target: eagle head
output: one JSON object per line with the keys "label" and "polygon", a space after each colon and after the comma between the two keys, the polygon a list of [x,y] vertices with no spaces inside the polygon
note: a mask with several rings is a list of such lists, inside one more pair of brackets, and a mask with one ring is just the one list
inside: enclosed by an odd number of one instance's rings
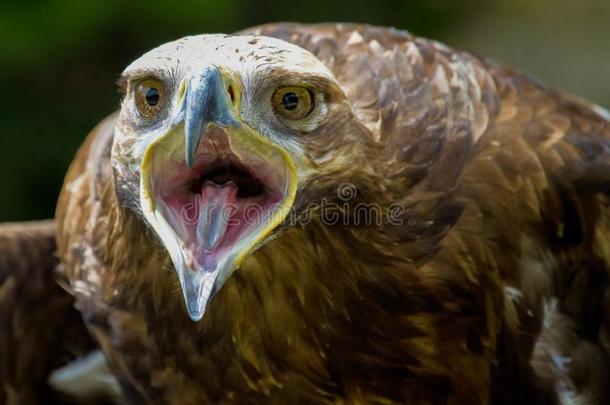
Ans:
{"label": "eagle head", "polygon": [[325,175],[342,176],[355,162],[346,159],[346,148],[357,149],[358,141],[349,141],[357,133],[345,95],[330,70],[312,54],[301,48],[277,39],[258,36],[198,35],[165,44],[147,53],[127,67],[120,80],[124,95],[113,144],[112,163],[119,198],[123,205],[135,212],[158,237],[170,256],[179,279],[189,315],[194,322],[201,319],[209,301],[248,255],[291,224],[290,219],[307,209],[307,202],[324,197],[323,179]]}

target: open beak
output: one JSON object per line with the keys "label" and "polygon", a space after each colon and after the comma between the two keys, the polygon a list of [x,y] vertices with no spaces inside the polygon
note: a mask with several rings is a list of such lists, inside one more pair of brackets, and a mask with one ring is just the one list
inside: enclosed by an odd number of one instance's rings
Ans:
{"label": "open beak", "polygon": [[284,220],[293,204],[297,182],[296,168],[289,154],[281,147],[241,122],[222,73],[213,66],[186,83],[180,112],[169,130],[149,145],[142,160],[140,194],[143,213],[166,247],[179,277],[189,315],[193,321],[201,320],[209,301],[250,252],[278,225]]}

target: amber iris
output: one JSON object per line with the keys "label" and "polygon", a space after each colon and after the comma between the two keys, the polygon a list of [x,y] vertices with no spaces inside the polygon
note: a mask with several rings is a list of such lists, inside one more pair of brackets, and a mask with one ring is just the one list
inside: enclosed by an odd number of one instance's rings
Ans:
{"label": "amber iris", "polygon": [[301,87],[292,86],[288,87],[282,87],[276,90],[272,97],[272,105],[277,114],[288,120],[299,120],[308,116],[314,110],[314,102],[312,93],[309,89]]}
{"label": "amber iris", "polygon": [[164,90],[161,82],[153,79],[146,79],[138,83],[135,92],[135,102],[138,113],[145,118],[154,118],[162,108],[164,101]]}

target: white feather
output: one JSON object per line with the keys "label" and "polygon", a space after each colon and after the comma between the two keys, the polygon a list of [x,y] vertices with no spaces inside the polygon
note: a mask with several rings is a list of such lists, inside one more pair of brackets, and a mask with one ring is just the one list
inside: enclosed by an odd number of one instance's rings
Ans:
{"label": "white feather", "polygon": [[58,391],[68,395],[72,398],[80,400],[84,402],[94,397],[101,396],[112,399],[115,404],[122,404],[126,403],[119,384],[115,377],[110,370],[104,357],[100,351],[96,351],[90,353],[84,357],[76,360],[61,368],[54,371],[49,377],[48,382],[51,387]]}

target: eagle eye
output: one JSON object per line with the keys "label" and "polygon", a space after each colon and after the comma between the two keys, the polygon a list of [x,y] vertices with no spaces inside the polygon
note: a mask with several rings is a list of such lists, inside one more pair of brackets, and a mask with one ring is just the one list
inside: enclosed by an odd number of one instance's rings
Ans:
{"label": "eagle eye", "polygon": [[314,110],[314,98],[311,90],[303,87],[289,86],[287,87],[281,87],[276,90],[272,97],[272,104],[276,113],[287,120],[299,120],[308,116]]}
{"label": "eagle eye", "polygon": [[135,102],[138,113],[145,118],[154,118],[162,108],[164,101],[164,89],[162,84],[159,80],[153,79],[145,79],[138,83],[135,92]]}

